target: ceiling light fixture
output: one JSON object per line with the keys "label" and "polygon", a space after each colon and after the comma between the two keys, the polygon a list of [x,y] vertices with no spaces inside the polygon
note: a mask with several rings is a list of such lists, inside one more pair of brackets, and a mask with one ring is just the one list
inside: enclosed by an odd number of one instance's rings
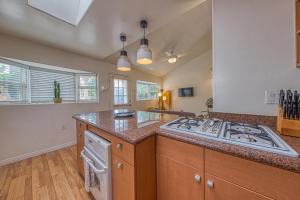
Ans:
{"label": "ceiling light fixture", "polygon": [[143,37],[140,42],[140,47],[137,52],[137,63],[140,64],[144,65],[151,64],[152,62],[152,53],[150,49],[148,47],[148,39],[145,38],[145,29],[147,28],[147,24],[148,24],[146,20],[141,20],[140,22],[140,26],[143,30],[144,32]]}
{"label": "ceiling light fixture", "polygon": [[171,65],[172,64],[177,62],[177,56],[175,55],[173,56],[168,59],[168,61]]}
{"label": "ceiling light fixture", "polygon": [[131,71],[131,65],[127,56],[127,51],[125,51],[124,46],[124,44],[126,40],[126,35],[122,33],[121,32],[120,39],[123,44],[123,47],[120,53],[120,56],[117,63],[117,69],[120,71]]}

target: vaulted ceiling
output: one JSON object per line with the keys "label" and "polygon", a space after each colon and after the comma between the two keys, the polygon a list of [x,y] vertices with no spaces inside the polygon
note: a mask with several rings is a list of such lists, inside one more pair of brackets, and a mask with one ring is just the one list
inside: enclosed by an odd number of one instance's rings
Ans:
{"label": "vaulted ceiling", "polygon": [[[95,0],[86,14],[78,26],[74,26],[46,14],[27,5],[27,0],[0,0],[0,32],[10,34],[74,52],[104,60],[108,62],[115,63],[121,46],[119,39],[119,35],[122,31],[128,35],[127,48],[131,62],[135,67],[159,76],[163,76],[177,66],[182,64],[211,48],[211,0],[205,0],[111,0]],[[142,32],[139,26],[139,20],[146,19],[150,22],[147,34],[153,54],[154,63],[149,66],[138,66],[135,62],[136,52]],[[171,49],[176,53],[185,55],[175,64],[171,65],[166,62],[166,57],[165,52]]]}

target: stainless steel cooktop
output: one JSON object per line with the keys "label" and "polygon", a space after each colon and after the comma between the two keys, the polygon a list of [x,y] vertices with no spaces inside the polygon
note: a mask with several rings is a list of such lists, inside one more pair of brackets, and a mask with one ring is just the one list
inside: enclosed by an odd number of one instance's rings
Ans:
{"label": "stainless steel cooktop", "polygon": [[239,145],[270,152],[289,156],[294,157],[299,157],[298,153],[295,151],[288,145],[274,132],[269,128],[265,126],[231,122],[224,122],[218,119],[210,119],[188,118],[180,118],[176,120],[162,126],[160,127],[163,129],[186,133],[195,135],[227,143]]}

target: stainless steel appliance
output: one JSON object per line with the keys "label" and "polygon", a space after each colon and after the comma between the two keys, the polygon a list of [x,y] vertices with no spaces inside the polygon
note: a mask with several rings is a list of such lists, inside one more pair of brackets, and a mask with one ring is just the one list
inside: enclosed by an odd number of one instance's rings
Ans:
{"label": "stainless steel appliance", "polygon": [[85,143],[84,150],[80,153],[84,160],[85,183],[85,187],[87,191],[92,193],[95,199],[96,200],[112,200],[111,172],[111,143],[104,139],[88,131],[85,131]]}
{"label": "stainless steel appliance", "polygon": [[196,135],[202,137],[227,143],[239,145],[261,150],[293,157],[297,157],[300,155],[294,150],[279,137],[274,131],[269,128],[265,126],[259,125],[253,125],[244,123],[226,122],[216,119],[210,119],[190,118],[184,117],[186,118],[181,118],[164,125],[160,127],[163,129],[170,130],[184,133]]}

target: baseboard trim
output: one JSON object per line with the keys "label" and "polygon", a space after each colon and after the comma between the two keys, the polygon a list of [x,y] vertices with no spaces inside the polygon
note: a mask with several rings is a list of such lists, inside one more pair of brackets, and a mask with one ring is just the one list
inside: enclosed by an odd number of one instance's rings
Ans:
{"label": "baseboard trim", "polygon": [[37,156],[50,152],[67,147],[71,146],[76,144],[76,141],[72,141],[70,142],[69,142],[52,147],[39,150],[32,152],[17,156],[11,158],[3,159],[5,160],[0,160],[0,166],[8,165],[9,164],[19,161],[29,158]]}

